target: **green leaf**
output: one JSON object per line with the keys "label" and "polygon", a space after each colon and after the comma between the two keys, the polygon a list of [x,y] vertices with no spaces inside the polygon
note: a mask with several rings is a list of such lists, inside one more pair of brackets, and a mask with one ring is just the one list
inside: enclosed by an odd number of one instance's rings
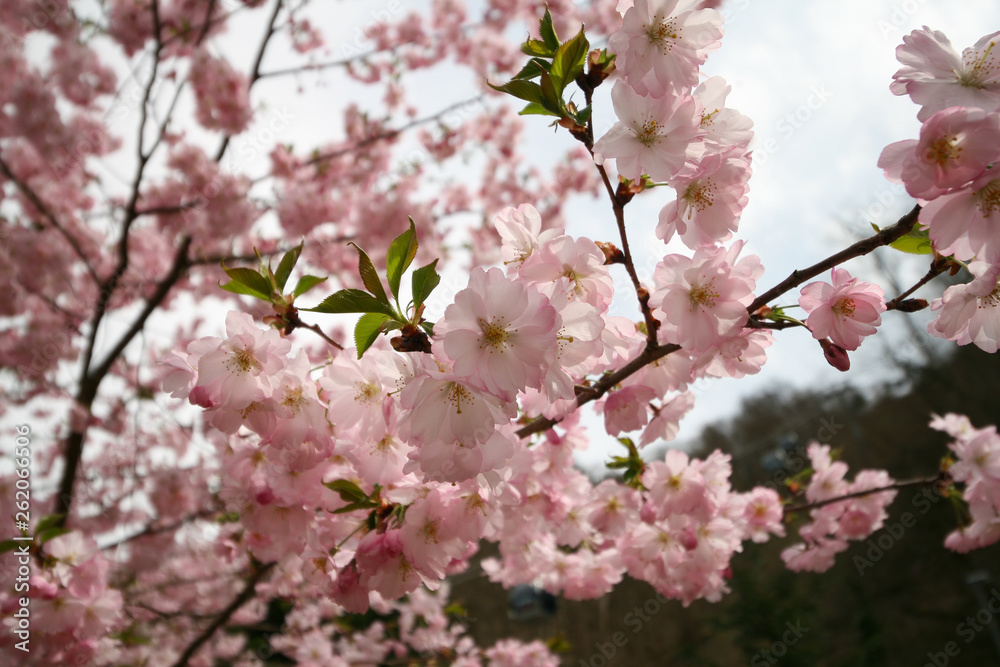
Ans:
{"label": "green leaf", "polygon": [[65,515],[63,514],[51,514],[43,517],[39,520],[35,528],[36,534],[40,533],[58,525],[62,520]]}
{"label": "green leaf", "polygon": [[364,509],[369,509],[378,506],[368,499],[349,504],[345,506],[332,511],[333,514],[342,514]]}
{"label": "green leaf", "polygon": [[24,541],[19,541],[11,539],[0,541],[0,554],[12,551],[21,545],[27,543]]}
{"label": "green leaf", "polygon": [[560,94],[570,82],[574,80],[583,71],[589,48],[589,43],[584,33],[582,26],[580,32],[572,39],[559,47],[554,56],[549,72]]}
{"label": "green leaf", "polygon": [[538,115],[551,116],[561,118],[561,114],[554,113],[540,104],[530,103],[517,113],[520,115]]}
{"label": "green leaf", "polygon": [[343,289],[328,297],[316,307],[300,309],[306,311],[325,313],[383,313],[391,317],[395,316],[391,308],[366,292],[355,289]]}
{"label": "green leaf", "polygon": [[219,284],[220,288],[227,291],[238,294],[250,296],[269,302],[271,301],[270,297],[266,294],[257,291],[241,283],[235,281],[231,281],[225,284]]}
{"label": "green leaf", "polygon": [[[492,84],[487,84],[492,88],[500,92],[504,92],[517,98],[529,102],[539,104],[543,104],[544,93],[540,85],[530,81],[517,80],[513,80],[501,86],[495,86]],[[540,76],[545,73],[541,72]]]}
{"label": "green leaf", "polygon": [[561,91],[556,86],[551,76],[547,73],[542,73],[540,77],[542,96],[540,103],[546,109],[560,117],[564,116],[564,105],[561,96]]}
{"label": "green leaf", "polygon": [[437,258],[429,264],[414,271],[412,275],[412,296],[415,308],[419,308],[440,282],[440,276],[436,271]]}
{"label": "green leaf", "polygon": [[304,275],[299,279],[293,292],[295,297],[297,297],[305,293],[314,287],[326,281],[327,277],[321,278],[310,275]]}
{"label": "green leaf", "polygon": [[292,271],[297,262],[303,248],[304,240],[299,245],[285,253],[280,262],[275,277],[275,283],[278,291],[282,292]]}
{"label": "green leaf", "polygon": [[553,24],[552,17],[547,6],[545,13],[539,23],[539,30],[540,36],[547,47],[553,50],[558,49],[560,45],[558,37]]}
{"label": "green leaf", "polygon": [[552,57],[555,50],[554,48],[549,48],[543,41],[529,38],[521,46],[521,50],[524,54],[535,57]]}
{"label": "green leaf", "polygon": [[42,530],[36,530],[36,537],[39,543],[43,544],[54,538],[67,533],[71,531],[68,528],[53,526]]}
{"label": "green leaf", "polygon": [[359,273],[366,288],[377,298],[388,305],[388,299],[386,295],[380,279],[373,263],[365,251],[356,244],[352,242],[348,244],[355,247],[359,254]]}
{"label": "green leaf", "polygon": [[[387,274],[389,285],[393,295],[398,299],[398,294],[401,277],[411,263],[417,251],[418,245],[415,230],[415,226],[412,216],[409,220],[410,226],[408,230],[393,240],[388,249],[386,260]],[[368,312],[385,312],[372,310]]]}
{"label": "green leaf", "polygon": [[227,268],[223,262],[222,266],[227,275],[234,281],[247,287],[261,294],[266,295],[265,300],[271,301],[271,295],[273,291],[273,287],[269,278],[266,278],[257,271],[252,269],[243,267],[233,268]]}
{"label": "green leaf", "polygon": [[342,500],[346,502],[356,502],[362,500],[367,499],[367,494],[355,483],[348,480],[336,480],[322,484],[332,490],[338,493]]}
{"label": "green leaf", "polygon": [[549,63],[539,58],[531,58],[525,65],[513,78],[515,80],[529,80],[540,76],[540,73],[549,69]]}
{"label": "green leaf", "polygon": [[375,342],[382,330],[382,325],[389,317],[381,313],[367,313],[358,320],[355,329],[354,336],[358,359],[360,359],[365,351]]}
{"label": "green leaf", "polygon": [[907,234],[890,244],[890,247],[906,253],[920,255],[931,254],[933,251],[933,246],[929,238],[928,230],[914,229]]}
{"label": "green leaf", "polygon": [[574,120],[581,126],[585,126],[589,120],[591,116],[592,106],[587,106],[580,110],[575,114]]}

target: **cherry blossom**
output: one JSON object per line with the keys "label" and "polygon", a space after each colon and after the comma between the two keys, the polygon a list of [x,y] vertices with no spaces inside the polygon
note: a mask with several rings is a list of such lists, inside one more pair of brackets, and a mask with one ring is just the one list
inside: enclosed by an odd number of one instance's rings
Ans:
{"label": "cherry blossom", "polygon": [[618,122],[594,144],[594,158],[598,165],[610,158],[615,159],[618,172],[623,177],[635,180],[647,173],[654,180],[666,181],[674,177],[680,170],[686,160],[696,157],[705,147],[696,141],[700,133],[695,119],[696,107],[694,97],[669,92],[660,97],[646,97],[636,92],[624,82],[618,81],[612,89],[612,98]]}
{"label": "cherry blossom", "polygon": [[1000,155],[1000,113],[987,113],[977,108],[951,107],[934,114],[925,121],[920,132],[920,139],[897,142],[886,147],[879,159],[879,166],[885,170],[888,179],[905,183],[908,193],[919,199],[930,200],[977,179]]}
{"label": "cherry blossom", "polygon": [[847,350],[857,350],[864,337],[874,334],[881,321],[881,314],[886,308],[882,289],[873,283],[860,282],[845,270],[834,267],[832,271],[832,284],[823,282],[812,282],[802,288],[799,304],[808,314],[806,325],[817,340],[829,337],[835,344]]}
{"label": "cherry blossom", "polygon": [[894,75],[890,90],[897,95],[909,95],[921,108],[917,119],[924,121],[937,112],[949,107],[977,107],[988,112],[1000,110],[1000,56],[995,49],[999,32],[992,33],[981,38],[959,56],[945,35],[925,26],[910,33],[896,51],[897,57],[903,65]]}
{"label": "cherry blossom", "polygon": [[609,38],[609,47],[617,55],[619,68],[624,72],[630,85],[639,92],[657,96],[668,90],[694,87],[698,82],[698,69],[705,61],[709,52],[719,47],[722,34],[722,15],[712,9],[699,9],[700,0],[638,0],[624,12],[622,28]]}
{"label": "cherry blossom", "polygon": [[436,337],[440,337],[442,350],[454,361],[454,372],[484,390],[508,400],[528,386],[539,388],[550,364],[555,360],[557,349],[556,332],[562,326],[557,312],[537,290],[506,278],[500,269],[483,270],[477,267],[470,275],[469,286],[457,294],[436,329]]}

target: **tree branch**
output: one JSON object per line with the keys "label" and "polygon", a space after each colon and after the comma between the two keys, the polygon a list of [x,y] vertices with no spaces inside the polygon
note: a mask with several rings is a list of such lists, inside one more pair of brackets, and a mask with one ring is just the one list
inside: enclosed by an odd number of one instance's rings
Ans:
{"label": "tree branch", "polygon": [[788,278],[761,295],[748,307],[748,311],[752,314],[772,300],[812,278],[850,259],[868,254],[880,247],[888,245],[905,235],[916,225],[921,207],[917,204],[913,209],[902,217],[893,225],[883,229],[873,236],[862,240],[808,268],[794,271]]}
{"label": "tree branch", "polygon": [[245,587],[229,605],[217,615],[214,621],[200,633],[171,667],[184,667],[199,648],[203,645],[232,617],[234,613],[254,596],[256,586],[277,563],[272,562],[260,566],[251,576],[248,580]]}
{"label": "tree branch", "polygon": [[15,175],[4,159],[0,155],[0,171],[30,200],[33,205],[67,241],[76,254],[82,261],[85,268],[97,285],[101,286],[101,280],[77,241],[61,224],[49,207],[45,204],[33,189]]}
{"label": "tree branch", "polygon": [[883,492],[897,490],[917,486],[932,486],[944,480],[944,476],[940,474],[932,478],[919,479],[902,482],[898,482],[878,488],[850,493],[838,497],[812,503],[804,504],[789,507],[782,509],[786,513],[792,513],[820,508],[828,505],[852,499]]}

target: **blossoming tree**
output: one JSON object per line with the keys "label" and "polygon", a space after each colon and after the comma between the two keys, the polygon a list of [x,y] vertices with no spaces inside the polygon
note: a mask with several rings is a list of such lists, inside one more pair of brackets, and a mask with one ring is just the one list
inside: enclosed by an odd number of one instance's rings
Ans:
{"label": "blossoming tree", "polygon": [[[642,458],[643,446],[675,438],[698,378],[756,375],[785,328],[806,327],[841,371],[888,311],[935,310],[929,334],[996,352],[1000,329],[1000,62],[993,32],[959,54],[942,33],[920,28],[904,39],[891,91],[919,104],[920,138],[892,144],[875,161],[919,203],[895,224],[764,287],[762,262],[736,237],[750,190],[752,121],[725,104],[729,84],[699,70],[723,39],[722,14],[699,0],[572,3],[496,3],[476,17],[458,0],[435,0],[428,11],[372,25],[373,50],[325,62],[322,30],[306,18],[305,3],[282,0],[117,0],[92,6],[59,0],[17,0],[0,6],[0,181],[4,423],[18,426],[13,471],[0,479],[4,526],[0,653],[17,664],[255,664],[275,653],[304,666],[361,664],[552,665],[558,662],[546,646],[507,641],[479,649],[446,607],[446,578],[466,569],[484,539],[498,544],[500,556],[481,562],[489,578],[506,586],[531,582],[572,600],[604,596],[627,574],[682,604],[724,597],[731,561],[746,543],[798,535],[781,556],[791,570],[825,571],[848,544],[878,531],[899,488],[919,485],[966,502],[971,520],[944,539],[946,547],[964,552],[1000,541],[1000,435],[959,415],[933,416],[932,425],[954,439],[937,475],[901,482],[882,470],[849,471],[822,442],[808,446],[811,468],[782,495],[770,488],[732,489],[729,456]],[[271,144],[266,175],[226,168],[233,144],[262,115],[258,93],[269,79],[336,67],[384,96],[384,117],[347,107],[341,141],[304,150]],[[430,132],[449,110],[419,118],[406,99],[405,76],[446,63],[473,69],[488,101]],[[927,276],[897,296],[846,272],[841,263],[894,245],[926,254]],[[664,184],[676,192],[655,221],[663,253],[649,284],[642,284],[630,249],[627,206]],[[623,474],[596,484],[572,465],[573,452],[594,437],[580,420],[593,407],[628,452],[608,463]],[[467,282],[445,296],[439,266],[464,261],[443,253],[443,218],[478,210]],[[513,139],[541,115],[576,142],[550,174],[531,168]],[[562,205],[574,192],[601,196],[607,204],[607,236],[594,240],[565,233]],[[263,12],[266,28],[250,64],[230,63],[214,46],[229,24],[246,12]],[[966,266],[974,278],[930,303],[910,295],[936,276]],[[596,137],[592,115],[598,87],[608,86],[616,124]],[[292,70],[268,70],[268,56],[284,39],[304,60]],[[398,150],[413,139],[432,160],[399,169]],[[505,41],[505,27],[521,23],[532,31],[522,45]],[[635,304],[632,318],[609,315],[612,298]],[[168,331],[166,344],[143,345],[144,331]],[[630,279],[628,292],[616,294],[611,276],[621,270]],[[101,177],[101,168],[129,174],[117,188]],[[280,622],[272,634],[253,630],[262,619]],[[796,297],[805,316],[775,302]]]}

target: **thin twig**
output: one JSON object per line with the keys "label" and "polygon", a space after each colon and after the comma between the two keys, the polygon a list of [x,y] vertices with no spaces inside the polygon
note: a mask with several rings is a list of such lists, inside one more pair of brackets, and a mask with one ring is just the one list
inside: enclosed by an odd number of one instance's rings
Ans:
{"label": "thin twig", "polygon": [[878,488],[850,493],[837,497],[811,503],[788,507],[783,510],[786,514],[820,508],[832,504],[856,498],[883,492],[897,490],[917,486],[932,486],[943,480],[941,474],[932,478],[921,479],[898,482]]}
{"label": "thin twig", "polygon": [[[256,56],[250,76],[247,88],[248,92],[261,77],[260,68],[269,42],[276,30],[276,21],[283,5],[283,0],[277,0],[269,21],[267,29]],[[214,162],[220,162],[231,140],[231,135],[227,134],[223,138],[222,142],[214,158]]]}
{"label": "thin twig", "polygon": [[172,667],[184,667],[199,648],[209,640],[233,615],[236,611],[250,600],[255,594],[257,585],[277,563],[273,562],[260,566],[251,576],[248,580],[245,587],[231,603],[215,617],[214,621],[205,628],[184,651]]}
{"label": "thin twig", "polygon": [[62,225],[51,210],[41,199],[33,189],[15,175],[4,159],[0,155],[0,169],[8,180],[15,184],[18,188],[31,202],[34,206],[67,241],[76,254],[82,261],[85,268],[96,284],[100,285],[101,281],[92,265],[76,239]]}
{"label": "thin twig", "polygon": [[862,240],[808,268],[794,271],[788,278],[756,298],[754,302],[748,307],[748,311],[752,314],[772,300],[812,278],[843,263],[850,259],[868,254],[880,247],[888,245],[905,235],[916,225],[921,207],[917,204],[912,210],[899,219],[894,225],[885,228],[871,237]]}
{"label": "thin twig", "polygon": [[942,273],[948,270],[949,266],[947,261],[939,261],[935,260],[931,265],[927,273],[911,287],[903,292],[899,295],[886,303],[887,310],[892,310],[898,307],[900,303],[920,288]]}

